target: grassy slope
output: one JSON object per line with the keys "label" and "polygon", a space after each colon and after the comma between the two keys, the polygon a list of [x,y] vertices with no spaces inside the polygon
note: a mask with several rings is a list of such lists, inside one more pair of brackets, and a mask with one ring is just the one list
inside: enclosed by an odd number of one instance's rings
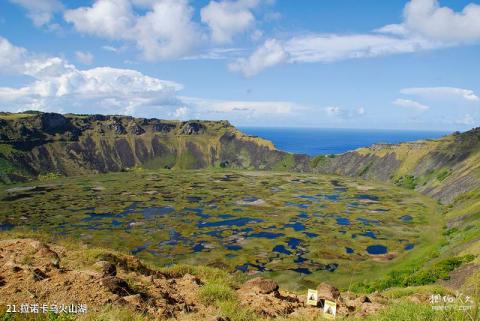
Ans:
{"label": "grassy slope", "polygon": [[[391,289],[379,293],[387,298],[386,308],[377,314],[360,318],[338,318],[339,320],[358,321],[362,320],[373,321],[462,321],[478,320],[480,316],[479,304],[480,284],[480,272],[468,279],[466,287],[461,290],[465,293],[471,293],[472,289],[477,295],[474,300],[474,309],[470,311],[434,311],[428,302],[418,303],[411,300],[411,296],[424,296],[429,297],[432,293],[445,295],[454,293],[440,286],[423,286],[400,289]],[[187,273],[192,274],[200,278],[205,284],[197,294],[203,302],[211,306],[212,312],[218,316],[228,317],[232,321],[264,321],[273,320],[255,314],[247,307],[239,304],[234,289],[246,279],[241,275],[235,274],[229,274],[220,269],[198,266],[179,265],[160,269],[151,265],[147,267],[169,274],[183,275]],[[107,305],[102,307],[89,307],[89,314],[82,316],[58,316],[53,314],[47,315],[27,316],[19,314],[6,314],[6,307],[0,307],[0,321],[7,321],[154,321],[152,319],[140,312],[131,310],[118,306]],[[48,242],[53,242],[65,248],[70,254],[61,260],[63,266],[73,269],[86,269],[108,253],[123,254],[106,249],[89,247],[74,240],[63,237],[59,239],[47,234],[7,232],[0,234],[1,239],[24,237],[34,238]],[[274,319],[278,321],[317,321],[328,320],[321,317],[313,318],[306,316],[286,316]],[[205,320],[205,316],[193,313],[181,318],[180,321],[196,321]]]}
{"label": "grassy slope", "polygon": [[357,176],[373,180],[388,181],[407,188],[415,189],[445,203],[450,203],[458,196],[480,186],[480,130],[474,130],[460,134],[454,134],[435,140],[429,140],[391,145],[385,144],[380,144],[339,155],[333,158],[324,157],[318,158],[313,161],[317,171],[324,173],[336,173],[342,175]]}

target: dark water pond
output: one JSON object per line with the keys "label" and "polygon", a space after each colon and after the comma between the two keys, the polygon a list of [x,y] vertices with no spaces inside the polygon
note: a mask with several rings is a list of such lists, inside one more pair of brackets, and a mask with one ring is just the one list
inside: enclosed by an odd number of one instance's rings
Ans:
{"label": "dark water pond", "polygon": [[0,223],[0,231],[7,231],[12,229],[16,226],[10,223]]}
{"label": "dark water pond", "polygon": [[305,225],[301,223],[297,222],[296,222],[292,224],[286,224],[285,223],[284,228],[292,228],[296,231],[302,231],[306,229]]}
{"label": "dark water pond", "polygon": [[348,218],[338,217],[336,219],[337,224],[340,225],[344,226],[346,225],[350,225],[350,220]]}
{"label": "dark water pond", "polygon": [[142,210],[142,213],[145,219],[149,219],[153,218],[157,216],[166,215],[171,213],[175,211],[174,207],[166,206],[164,207],[152,207],[146,208]]}
{"label": "dark water pond", "polygon": [[293,253],[291,252],[290,251],[286,249],[284,245],[276,245],[272,250],[272,252],[280,253],[288,255],[290,255]]}
{"label": "dark water pond", "polygon": [[292,249],[296,249],[301,242],[301,240],[296,238],[289,238],[287,242],[288,246]]}
{"label": "dark water pond", "polygon": [[365,237],[368,237],[373,239],[376,239],[377,237],[375,233],[371,231],[367,231],[363,233],[358,234]]}
{"label": "dark water pond", "polygon": [[358,199],[363,200],[372,201],[376,202],[379,201],[379,197],[374,195],[364,194],[360,194],[355,197]]}
{"label": "dark water pond", "polygon": [[367,247],[367,252],[370,254],[377,255],[386,254],[388,251],[387,247],[386,247],[382,245],[372,245]]}
{"label": "dark water pond", "polygon": [[310,232],[304,232],[305,235],[309,238],[314,238],[319,236],[319,234]]}
{"label": "dark water pond", "polygon": [[359,217],[361,218],[357,218],[357,222],[358,221],[364,224],[365,225],[379,225],[380,223],[380,221],[378,220],[363,218]]}
{"label": "dark water pond", "polygon": [[313,273],[309,270],[311,269],[305,268],[297,268],[293,269],[290,269],[293,271],[301,274],[305,274],[307,275]]}
{"label": "dark water pond", "polygon": [[257,232],[259,233],[254,233],[247,236],[249,237],[258,238],[262,238],[273,239],[284,236],[286,234],[280,233],[262,232]]}
{"label": "dark water pond", "polygon": [[201,228],[210,227],[231,226],[244,226],[251,223],[259,223],[263,221],[263,220],[254,218],[244,217],[245,218],[241,218],[226,220],[210,222],[199,222],[197,226]]}

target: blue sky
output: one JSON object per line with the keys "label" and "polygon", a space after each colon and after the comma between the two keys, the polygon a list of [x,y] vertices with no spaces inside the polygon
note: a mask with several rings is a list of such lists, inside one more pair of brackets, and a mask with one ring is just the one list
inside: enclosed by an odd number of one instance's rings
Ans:
{"label": "blue sky", "polygon": [[227,119],[238,126],[270,126],[464,130],[477,126],[480,117],[479,59],[480,47],[480,4],[474,1],[454,0],[413,0],[409,1],[347,0],[296,1],[278,0],[217,0],[213,1],[161,0],[86,0],[82,1],[48,0],[8,0],[0,2],[0,110],[15,111],[30,109],[61,112],[122,114],[171,119]]}

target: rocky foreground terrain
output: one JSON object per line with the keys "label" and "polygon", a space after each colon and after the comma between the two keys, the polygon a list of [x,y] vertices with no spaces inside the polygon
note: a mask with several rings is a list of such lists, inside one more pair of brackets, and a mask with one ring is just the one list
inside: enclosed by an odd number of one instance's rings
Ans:
{"label": "rocky foreground terrain", "polygon": [[[307,320],[322,315],[321,309],[317,307],[305,306],[306,296],[281,290],[273,280],[257,277],[242,283],[231,280],[228,286],[221,280],[221,272],[213,270],[202,274],[186,268],[161,270],[150,268],[134,257],[106,251],[82,249],[70,250],[62,246],[46,243],[33,239],[6,239],[0,241],[0,305],[15,304],[19,306],[24,303],[53,304],[86,304],[92,316],[106,306],[124,307],[130,310],[161,319],[174,318],[180,320],[228,320],[213,303],[216,298],[207,290],[212,288],[212,279],[217,279],[217,286],[227,286],[227,289],[217,290],[217,295],[230,295],[238,302],[238,306],[251,312],[258,317],[273,318],[284,316],[303,317]],[[317,288],[320,298],[337,301],[339,316],[365,316],[379,311],[388,303],[388,299],[377,293],[367,296],[343,292],[323,282]],[[415,296],[412,300],[427,300],[427,297]],[[211,274],[220,273],[216,277]]]}

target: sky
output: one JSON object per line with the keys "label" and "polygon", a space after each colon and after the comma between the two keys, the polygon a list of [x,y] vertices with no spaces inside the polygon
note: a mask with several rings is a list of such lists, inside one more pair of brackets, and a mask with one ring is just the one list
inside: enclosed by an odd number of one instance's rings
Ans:
{"label": "sky", "polygon": [[120,114],[163,119],[225,119],[238,126],[352,128],[432,130],[467,130],[477,126],[480,116],[480,2],[468,0],[361,0],[95,0],[2,0],[0,4],[0,111],[40,110],[49,112]]}

